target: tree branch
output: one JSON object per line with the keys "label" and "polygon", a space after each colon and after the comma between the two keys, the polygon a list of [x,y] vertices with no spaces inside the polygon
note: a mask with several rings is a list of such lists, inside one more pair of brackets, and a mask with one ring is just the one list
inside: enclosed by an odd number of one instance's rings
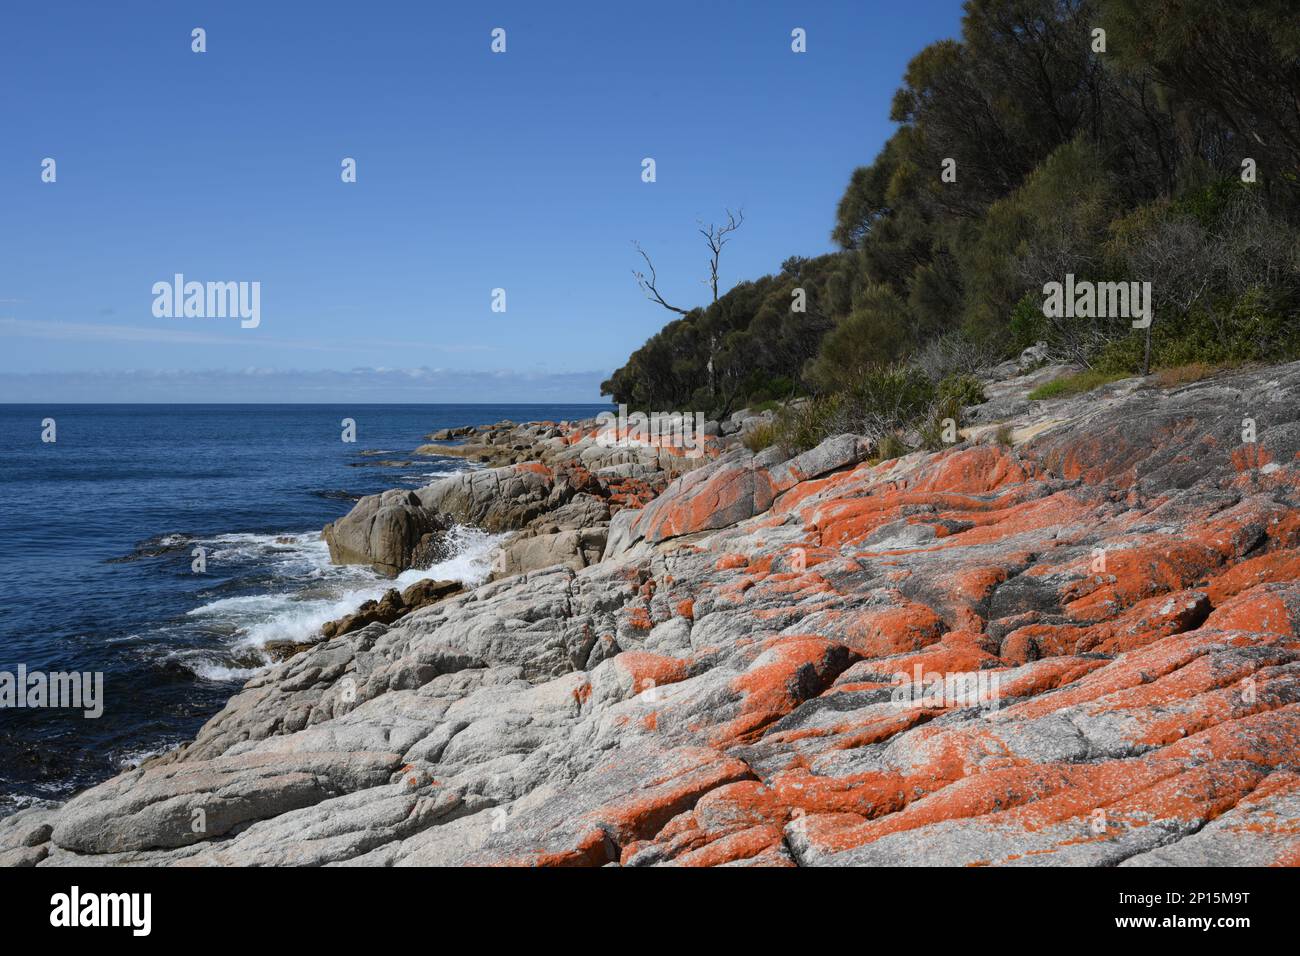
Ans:
{"label": "tree branch", "polygon": [[652,301],[671,311],[684,316],[689,314],[689,311],[672,305],[665,301],[656,286],[657,279],[656,272],[648,255],[634,239],[633,245],[645,261],[649,272],[648,278],[643,272],[633,269],[633,274],[639,286],[645,295]]}

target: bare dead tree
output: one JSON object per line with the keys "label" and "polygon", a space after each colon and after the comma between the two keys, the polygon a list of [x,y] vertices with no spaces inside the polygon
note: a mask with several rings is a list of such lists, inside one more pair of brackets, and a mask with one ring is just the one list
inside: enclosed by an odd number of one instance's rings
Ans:
{"label": "bare dead tree", "polygon": [[[721,224],[710,223],[706,228],[700,221],[699,232],[705,239],[710,251],[709,278],[704,281],[711,287],[713,303],[718,302],[719,266],[721,251],[730,240],[731,236],[744,223],[743,209],[735,213],[726,208],[726,221]],[[677,314],[688,315],[689,311],[668,303],[657,288],[657,276],[650,257],[635,240],[633,245],[645,262],[649,273],[634,269],[633,274],[639,286],[648,299]],[[712,330],[709,335],[709,354],[707,366],[710,393],[716,395],[717,391],[714,357],[717,351],[717,334]]]}
{"label": "bare dead tree", "polygon": [[[712,223],[705,227],[701,220],[699,232],[705,239],[710,251],[709,277],[703,281],[711,288],[713,302],[717,302],[719,295],[719,265],[722,248],[730,241],[731,236],[744,222],[743,209],[734,213],[727,208],[725,222],[720,225]],[[638,242],[633,241],[634,248],[646,263],[648,273],[633,268],[633,274],[640,288],[647,298],[667,309],[681,315],[689,315],[689,310],[680,308],[667,302],[657,288],[657,275],[651,259]]]}
{"label": "bare dead tree", "polygon": [[725,212],[728,220],[720,226],[710,223],[706,230],[701,222],[699,231],[705,238],[711,253],[710,264],[710,275],[708,281],[712,291],[713,303],[718,301],[719,264],[722,249],[730,239],[730,235],[739,229],[744,221],[743,209],[734,214],[728,209]]}
{"label": "bare dead tree", "polygon": [[634,240],[633,245],[644,260],[649,271],[648,277],[644,272],[634,269],[633,274],[639,286],[645,295],[652,301],[656,302],[665,308],[678,314],[685,315],[689,314],[688,310],[682,309],[666,302],[657,288],[657,276],[653,265],[647,253]]}

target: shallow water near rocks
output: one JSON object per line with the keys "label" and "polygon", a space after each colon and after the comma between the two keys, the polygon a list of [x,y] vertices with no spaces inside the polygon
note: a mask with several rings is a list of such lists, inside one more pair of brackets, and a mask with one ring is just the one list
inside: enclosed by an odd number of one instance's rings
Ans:
{"label": "shallow water near rocks", "polygon": [[[471,466],[460,458],[418,458],[408,452],[438,428],[494,422],[591,418],[603,405],[2,405],[0,409],[0,670],[103,672],[104,712],[95,720],[68,709],[0,709],[0,815],[43,800],[59,800],[186,739],[268,660],[263,648],[270,641],[309,641],[323,623],[352,611],[362,601],[426,576],[474,581],[485,578],[497,537],[457,528],[452,558],[390,582],[363,568],[331,566],[319,530],[348,512],[357,497],[395,487],[418,487]],[[357,421],[357,443],[342,443],[340,421],[347,416]],[[57,442],[41,443],[41,420],[57,420]],[[206,550],[206,573],[191,572],[196,546]]]}

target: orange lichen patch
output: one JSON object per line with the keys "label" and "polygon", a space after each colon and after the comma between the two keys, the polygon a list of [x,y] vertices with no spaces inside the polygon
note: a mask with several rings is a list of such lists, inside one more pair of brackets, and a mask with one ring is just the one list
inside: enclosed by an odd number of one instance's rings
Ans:
{"label": "orange lichen patch", "polygon": [[764,589],[774,594],[786,594],[805,593],[809,595],[824,593],[840,593],[817,571],[811,570],[803,571],[781,571],[756,577],[763,582]]}
{"label": "orange lichen patch", "polygon": [[[767,734],[763,736],[764,743],[797,745],[805,742],[816,742],[827,750],[850,750],[882,742],[942,714],[944,709],[909,707],[890,711],[849,713],[845,719],[826,726],[812,727]],[[835,693],[849,688],[836,688]]]}
{"label": "orange lichen patch", "polygon": [[1300,621],[1296,621],[1281,593],[1271,592],[1266,586],[1255,588],[1237,595],[1211,613],[1204,623],[1207,628],[1277,634],[1284,637],[1293,636],[1300,628]]}
{"label": "orange lichen patch", "polygon": [[882,676],[904,674],[910,680],[915,672],[947,674],[972,672],[1000,664],[1001,660],[986,648],[984,635],[970,632],[951,632],[916,653],[907,653],[871,660],[854,668],[842,675],[839,684],[845,678],[851,678],[851,672],[860,669]]}
{"label": "orange lichen patch", "polygon": [[[825,604],[815,605],[806,605],[801,604],[776,607],[756,609],[752,611],[755,621],[765,624],[768,630],[780,630],[789,623],[794,623],[806,617],[811,613],[824,610],[829,606]],[[839,611],[829,610],[827,614],[838,615]]]}
{"label": "orange lichen patch", "polygon": [[963,518],[973,526],[951,540],[945,540],[935,546],[936,550],[963,548],[984,544],[993,544],[1031,532],[1047,529],[1057,530],[1061,525],[1085,519],[1091,510],[1089,505],[1069,495],[1054,495],[1050,497],[1014,503],[1004,508],[967,514]]}
{"label": "orange lichen patch", "polygon": [[[1300,547],[1300,510],[1294,509],[1286,509],[1283,513],[1272,515],[1266,525],[1265,532],[1268,538],[1275,546],[1283,548],[1295,548]],[[1297,453],[1297,459],[1300,460],[1300,453]]]}
{"label": "orange lichen patch", "polygon": [[1252,442],[1244,444],[1233,451],[1231,455],[1231,461],[1234,468],[1238,473],[1259,468],[1274,461],[1272,455],[1259,443]]}
{"label": "orange lichen patch", "polygon": [[1063,687],[1107,666],[1106,660],[1071,657],[1056,657],[1036,662],[1028,666],[999,674],[998,690],[1001,697],[1008,698],[1031,697]]}
{"label": "orange lichen patch", "polygon": [[653,628],[653,624],[648,611],[644,606],[639,605],[635,605],[626,610],[626,616],[628,626],[640,630],[649,630]]}
{"label": "orange lichen patch", "polygon": [[1237,814],[1219,819],[1218,827],[1247,836],[1275,836],[1290,844],[1271,864],[1279,866],[1300,866],[1300,820],[1292,816],[1282,816],[1259,807],[1279,798],[1285,798],[1300,793],[1300,774],[1284,771],[1274,771],[1262,780],[1254,790],[1242,798],[1233,809]]}
{"label": "orange lichen patch", "polygon": [[[756,857],[782,841],[784,824],[807,813],[841,813],[856,823],[870,816],[893,812],[902,806],[904,798],[896,776],[872,774],[835,778],[813,776],[801,767],[775,774],[768,786],[756,781],[743,781],[723,786],[701,797],[693,809],[672,819],[653,839],[667,857],[682,865],[713,865]],[[624,862],[650,843],[629,845],[623,855]]]}
{"label": "orange lichen patch", "polygon": [[922,604],[906,602],[899,606],[846,613],[837,631],[844,643],[864,657],[883,657],[922,648],[938,641],[946,630],[944,623],[934,611]]}
{"label": "orange lichen patch", "polygon": [[763,650],[746,671],[731,681],[731,691],[743,696],[737,716],[719,726],[711,738],[715,746],[754,739],[762,728],[788,713],[804,700],[821,692],[852,660],[842,644],[819,637],[795,635],[775,638],[766,642]]}
{"label": "orange lichen patch", "polygon": [[694,600],[689,598],[678,602],[675,608],[678,615],[689,620],[694,620]]}
{"label": "orange lichen patch", "polygon": [[939,642],[929,645],[917,652],[864,660],[846,670],[835,682],[836,689],[853,683],[861,689],[863,680],[878,678],[887,684],[896,684],[901,680],[898,675],[903,674],[910,680],[917,671],[924,673],[968,673],[1003,664],[996,654],[999,645],[993,639],[978,631],[954,631],[943,635]]}
{"label": "orange lichen patch", "polygon": [[1290,704],[1284,707],[1251,715],[1212,727],[1172,744],[1163,751],[1163,755],[1211,761],[1243,760],[1272,767],[1294,762],[1296,740],[1300,739],[1300,704]]}
{"label": "orange lichen patch", "polygon": [[1243,561],[1221,574],[1211,579],[1207,587],[1208,598],[1216,607],[1228,599],[1259,584],[1275,582],[1300,580],[1300,552],[1287,550],[1271,552]]}
{"label": "orange lichen patch", "polygon": [[[1180,689],[1176,681],[1162,689],[1163,699],[1135,715],[1139,718],[1142,733],[1134,738],[1134,744],[1153,747],[1160,747],[1220,724],[1269,709],[1280,698],[1285,699],[1292,675],[1279,673],[1276,668],[1265,668],[1253,674],[1251,664],[1228,669],[1209,669],[1209,673],[1195,674],[1196,664],[1182,670],[1190,672],[1185,682],[1189,695],[1185,700],[1169,694]],[[1217,686],[1203,693],[1197,693],[1199,687],[1212,683]]]}
{"label": "orange lichen patch", "polygon": [[612,848],[604,831],[596,826],[585,831],[571,848],[558,851],[538,853],[530,857],[505,861],[503,865],[508,866],[566,867],[597,867],[609,862],[613,854]]}
{"label": "orange lichen patch", "polygon": [[1009,634],[1003,639],[1000,649],[1000,655],[1002,659],[1010,664],[1022,665],[1037,659],[1041,656],[1033,633],[1027,626],[1016,630]]}
{"label": "orange lichen patch", "polygon": [[870,465],[865,463],[847,472],[838,472],[819,479],[804,481],[781,493],[772,508],[774,515],[784,515],[793,512],[804,502],[811,498],[828,496],[837,489],[843,488],[861,494],[861,489],[872,486],[876,475],[889,471],[890,464]]}
{"label": "orange lichen patch", "polygon": [[807,545],[783,547],[776,558],[776,566],[781,570],[799,573],[810,570],[823,563],[841,556],[837,549]]}
{"label": "orange lichen patch", "polygon": [[858,827],[839,831],[834,849],[845,849],[863,845],[887,835],[950,820],[997,814],[1001,818],[1020,808],[1013,818],[1027,830],[1036,830],[1073,817],[1158,779],[1160,771],[1141,766],[1136,760],[1096,765],[1053,764],[1003,767],[967,777],[908,805],[902,812],[866,822]]}
{"label": "orange lichen patch", "polygon": [[1278,525],[1292,514],[1292,510],[1277,502],[1256,496],[1228,510],[1213,520],[1203,524],[1195,523],[1186,529],[1186,536],[1191,540],[1214,548],[1227,560],[1238,559],[1260,542],[1261,531],[1267,537],[1270,527]]}
{"label": "orange lichen patch", "polygon": [[836,777],[816,776],[801,767],[773,775],[768,785],[755,782],[746,782],[722,789],[702,799],[695,809],[694,818],[709,825],[770,823],[780,826],[802,813],[850,813],[861,819],[893,812],[903,806],[904,796],[897,775],[873,773]]}
{"label": "orange lichen patch", "polygon": [[749,563],[745,570],[749,574],[766,576],[772,571],[773,556],[767,555]]}
{"label": "orange lichen patch", "polygon": [[818,509],[816,517],[804,523],[817,528],[821,532],[820,540],[821,546],[832,547],[862,540],[872,532],[902,516],[901,507],[878,499],[860,499],[862,500],[834,502]]}
{"label": "orange lichen patch", "polygon": [[649,542],[658,542],[673,537],[722,526],[766,511],[772,502],[765,475],[733,464],[705,475],[695,483],[686,482],[669,497],[661,497],[639,517],[634,526]]}
{"label": "orange lichen patch", "polygon": [[1265,776],[1266,770],[1237,763],[1201,767],[1191,766],[1176,775],[1163,780],[1105,808],[1108,820],[1139,826],[1157,822],[1171,822],[1201,824],[1214,819],[1234,806],[1254,789]]}
{"label": "orange lichen patch", "polygon": [[1157,544],[1107,551],[1105,573],[1091,575],[1067,587],[1063,595],[1067,612],[1076,620],[1095,621],[1111,618],[1119,611],[1151,596],[1179,590],[1190,586],[1222,562],[1222,556],[1206,545],[1175,539]]}
{"label": "orange lichen patch", "polygon": [[746,576],[738,580],[726,583],[717,589],[717,595],[720,600],[735,604],[741,604],[745,599],[745,593],[755,586],[756,580],[752,577]]}
{"label": "orange lichen patch", "polygon": [[1192,590],[1157,596],[1137,603],[1114,622],[1103,622],[1090,626],[1078,640],[1075,649],[1075,653],[1094,652],[1116,654],[1144,646],[1171,634],[1182,632],[1201,625],[1211,610],[1210,603],[1204,592]]}
{"label": "orange lichen patch", "polygon": [[734,553],[730,553],[722,556],[715,563],[714,568],[719,571],[743,568],[749,564],[749,558],[742,554]]}
{"label": "orange lichen patch", "polygon": [[1064,688],[1049,697],[1021,702],[1003,711],[1001,715],[1023,718],[1039,717],[1063,708],[1086,703],[1129,688],[1147,684],[1186,665],[1216,646],[1233,643],[1232,636],[1202,629],[1185,634],[1173,635],[1125,655],[1102,668],[1075,681],[1074,686]]}
{"label": "orange lichen patch", "polygon": [[[1149,454],[1150,447],[1120,440],[1112,432],[1103,432],[1092,435],[1080,436],[1066,447],[1044,457],[1042,464],[1070,479],[1080,479],[1086,483],[1095,485],[1107,482],[1119,488],[1128,488],[1134,483],[1135,465]],[[1165,440],[1172,446],[1177,447],[1185,437],[1178,428],[1165,430]]]}
{"label": "orange lichen patch", "polygon": [[549,478],[553,477],[553,473],[551,469],[540,462],[532,461],[533,462],[518,463],[514,467],[517,472],[527,472],[534,473]]}
{"label": "orange lichen patch", "polygon": [[[606,805],[588,814],[589,818],[599,820],[621,845],[653,836],[671,819],[694,805],[701,796],[723,785],[752,777],[752,773],[742,761],[709,752],[707,757],[689,767],[688,772],[679,774],[673,761],[666,761],[663,776],[650,781],[625,798]],[[702,748],[685,748],[696,752]]]}
{"label": "orange lichen patch", "polygon": [[[801,510],[800,517],[807,529],[821,531],[823,544],[829,546],[863,538],[880,526],[908,516],[910,508],[934,509],[942,520],[994,525],[1000,520],[997,513],[1004,512],[1003,517],[1015,515],[1013,509],[1042,500],[1042,489],[1031,485],[1014,486],[989,499],[959,492],[900,490],[891,485],[878,487],[869,495],[854,494],[843,498],[821,499]],[[965,532],[959,540],[967,540]]]}
{"label": "orange lichen patch", "polygon": [[980,567],[961,571],[948,580],[953,594],[973,603],[984,601],[997,586],[1005,582],[1008,577],[1007,567]]}
{"label": "orange lichen patch", "polygon": [[1091,812],[1100,806],[1109,817],[1110,808],[1114,803],[1175,777],[1186,768],[1188,762],[1144,758],[1140,759],[1110,761],[1098,764],[1068,766],[1056,765],[1070,776],[1072,785],[1042,799],[1024,803],[992,818],[998,821],[1013,824],[1032,831],[1075,820],[1079,823],[1079,840],[1103,837],[1105,833],[1093,833],[1088,818]]}
{"label": "orange lichen patch", "polygon": [[994,445],[979,445],[971,448],[954,451],[939,457],[936,467],[927,469],[923,478],[913,486],[916,491],[936,491],[984,494],[995,491],[1007,485],[1025,482],[1035,474],[1031,464],[1013,459],[1004,449]]}
{"label": "orange lichen patch", "polygon": [[624,651],[614,658],[614,666],[628,675],[631,679],[634,690],[638,692],[650,687],[672,684],[687,679],[691,674],[692,661],[670,657],[643,651]]}
{"label": "orange lichen patch", "polygon": [[764,825],[747,828],[727,835],[678,857],[675,862],[680,866],[704,867],[720,865],[753,858],[783,843],[783,830],[779,827]]}
{"label": "orange lichen patch", "polygon": [[1002,645],[1001,656],[1010,662],[1023,663],[1038,658],[1073,654],[1076,644],[1088,635],[1088,628],[1076,625],[1034,624],[1018,628],[1005,636]]}

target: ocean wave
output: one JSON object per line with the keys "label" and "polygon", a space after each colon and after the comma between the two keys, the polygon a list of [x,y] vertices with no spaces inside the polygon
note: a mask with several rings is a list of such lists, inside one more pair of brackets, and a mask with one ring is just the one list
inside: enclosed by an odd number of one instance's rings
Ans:
{"label": "ocean wave", "polygon": [[[410,569],[394,579],[384,578],[366,567],[330,565],[327,547],[316,532],[275,535],[239,534],[222,535],[206,540],[219,547],[210,554],[210,560],[237,560],[270,563],[278,588],[257,593],[217,598],[189,611],[187,617],[224,636],[224,653],[176,651],[170,657],[202,679],[220,681],[246,680],[273,663],[264,648],[275,642],[306,643],[318,638],[323,625],[355,611],[365,601],[380,598],[390,588],[404,589],[421,580],[457,580],[469,587],[483,583],[490,575],[494,555],[507,536],[456,525],[448,534],[449,557],[424,569]],[[249,667],[250,656],[261,663]]]}

